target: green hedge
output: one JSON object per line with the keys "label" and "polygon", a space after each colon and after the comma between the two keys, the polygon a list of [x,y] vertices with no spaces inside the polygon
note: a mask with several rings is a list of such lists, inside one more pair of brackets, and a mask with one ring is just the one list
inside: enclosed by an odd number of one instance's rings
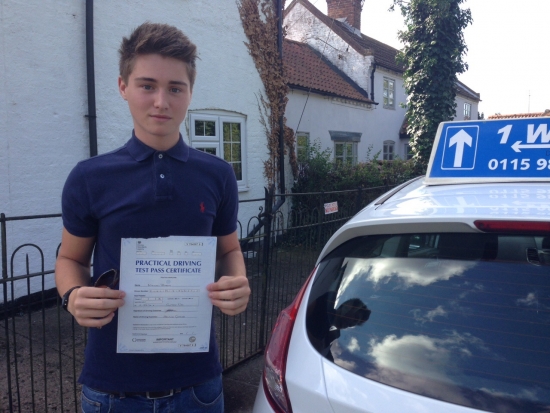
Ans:
{"label": "green hedge", "polygon": [[308,148],[309,158],[300,160],[299,173],[292,188],[292,193],[322,192],[336,191],[385,186],[392,186],[403,182],[416,176],[412,162],[399,159],[391,161],[383,161],[378,159],[379,153],[370,156],[371,147],[367,155],[367,161],[353,165],[332,162],[332,151],[328,148],[321,151],[320,144],[317,140]]}

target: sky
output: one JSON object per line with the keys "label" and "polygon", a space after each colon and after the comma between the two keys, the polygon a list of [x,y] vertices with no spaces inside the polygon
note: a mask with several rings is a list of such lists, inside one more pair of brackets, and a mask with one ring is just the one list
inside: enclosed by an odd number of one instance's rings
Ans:
{"label": "sky", "polygon": [[[461,7],[471,9],[473,21],[463,32],[468,49],[465,59],[469,67],[468,71],[458,76],[459,80],[482,96],[478,111],[486,116],[498,113],[505,114],[541,112],[550,108],[550,0],[466,0]],[[361,30],[364,34],[398,49],[403,48],[397,37],[397,32],[404,29],[403,18],[398,10],[392,12],[388,10],[393,0],[365,0],[362,13]],[[320,10],[326,14],[326,0],[310,0]]]}

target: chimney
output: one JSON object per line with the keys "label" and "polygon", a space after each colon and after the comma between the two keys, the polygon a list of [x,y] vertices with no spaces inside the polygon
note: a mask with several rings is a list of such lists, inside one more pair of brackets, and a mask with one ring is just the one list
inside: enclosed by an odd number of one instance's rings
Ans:
{"label": "chimney", "polygon": [[360,31],[361,29],[361,0],[327,0],[328,10],[327,15],[332,18],[336,19],[340,19],[345,18],[348,24]]}

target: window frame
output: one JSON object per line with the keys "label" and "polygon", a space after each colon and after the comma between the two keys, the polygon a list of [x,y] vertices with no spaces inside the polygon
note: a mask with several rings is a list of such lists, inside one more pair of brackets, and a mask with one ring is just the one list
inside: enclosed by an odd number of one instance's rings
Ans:
{"label": "window frame", "polygon": [[[310,136],[309,132],[297,132],[296,135],[296,152],[297,160],[298,164],[302,164],[310,158]],[[299,145],[299,138],[303,136],[306,140],[306,145],[304,146]],[[304,159],[301,159],[300,153],[301,151],[305,152],[303,155]]]}
{"label": "window frame", "polygon": [[464,120],[471,120],[471,113],[472,107],[471,103],[465,102],[464,105]]}
{"label": "window frame", "polygon": [[[198,142],[192,147],[199,150],[212,148],[216,149],[216,153],[214,156],[220,157],[218,155],[220,151],[220,146],[218,143],[212,142]],[[204,152],[208,153],[209,152],[203,151]]]}
{"label": "window frame", "polygon": [[[196,116],[199,114],[191,114],[190,118],[191,134],[194,138],[193,141],[219,142],[219,124],[218,119],[219,121],[219,116],[205,115]],[[203,121],[214,121],[215,123],[216,136],[198,136],[198,138],[196,134],[195,123],[196,120]]]}
{"label": "window frame", "polygon": [[409,160],[413,158],[414,154],[411,152],[411,148],[409,143],[405,143],[404,146],[404,156],[405,160]]}
{"label": "window frame", "polygon": [[[231,164],[230,160],[225,159],[223,132],[223,123],[236,123],[240,124],[240,151],[241,179],[236,178],[239,190],[248,190],[247,181],[246,142],[246,117],[238,114],[214,114],[208,113],[194,112],[189,114],[189,119],[190,125],[189,132],[189,140],[191,148],[199,149],[214,148],[216,151],[216,156]],[[196,136],[196,121],[215,121],[215,136]]]}
{"label": "window frame", "polygon": [[[350,157],[347,153],[347,144],[351,145],[352,154],[351,155],[351,166],[357,165],[358,161],[358,155],[357,157],[358,149],[358,143],[353,141],[342,141],[334,140],[334,162],[336,163],[340,162],[345,165]],[[344,145],[343,148],[344,148],[342,157],[337,156],[337,145]]]}
{"label": "window frame", "polygon": [[[383,107],[389,109],[395,109],[396,82],[394,79],[387,77],[383,77],[383,94],[382,92],[383,100]],[[389,97],[391,91],[393,94],[392,98]],[[392,87],[389,86],[391,81]]]}
{"label": "window frame", "polygon": [[[383,160],[389,161],[393,161],[395,158],[395,141],[391,140],[385,140],[383,143]],[[391,151],[385,149],[389,149],[391,146]]]}

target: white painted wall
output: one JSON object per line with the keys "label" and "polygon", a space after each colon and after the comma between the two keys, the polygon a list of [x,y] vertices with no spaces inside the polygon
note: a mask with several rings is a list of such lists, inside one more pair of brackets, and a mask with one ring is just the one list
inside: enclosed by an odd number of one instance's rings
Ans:
{"label": "white painted wall", "polygon": [[373,143],[370,133],[369,114],[372,110],[367,108],[363,105],[354,105],[350,102],[346,103],[342,100],[311,93],[308,98],[306,91],[296,90],[290,90],[289,97],[285,114],[287,118],[287,125],[295,131],[309,133],[311,144],[318,140],[321,144],[321,150],[328,148],[334,151],[334,146],[329,134],[329,130],[336,131],[357,132],[362,133],[361,141],[358,145],[358,157],[365,156],[369,144]]}
{"label": "white painted wall", "polygon": [[479,102],[469,99],[457,94],[456,99],[457,106],[456,107],[456,114],[453,120],[458,120],[456,121],[464,120],[464,104],[468,102],[471,106],[471,120],[478,120],[478,110]]}
{"label": "white painted wall", "polygon": [[[407,103],[407,96],[404,89],[403,78],[394,72],[384,70],[384,68],[378,67],[375,72],[374,93],[374,99],[378,104],[375,110],[372,114],[373,120],[373,129],[372,133],[375,137],[380,151],[385,140],[391,140],[395,142],[395,152],[401,159],[405,159],[404,144],[409,140],[401,140],[399,137],[399,131],[402,125],[406,112],[405,104]],[[384,108],[383,101],[383,86],[384,78],[388,78],[395,81],[395,103],[394,108]],[[382,159],[382,152],[379,158]]]}
{"label": "white painted wall", "polygon": [[[0,136],[1,163],[0,170],[0,211],[9,216],[60,213],[60,194],[64,181],[72,166],[88,154],[86,120],[85,35],[84,2],[43,0],[30,0],[23,2],[0,1],[0,58],[2,74],[0,78],[0,95],[3,102],[1,111]],[[44,250],[45,268],[53,268],[56,248],[59,243],[61,227],[60,218],[34,221],[13,221],[7,223],[8,258],[16,247],[24,243],[34,243]],[[29,253],[30,272],[40,271],[42,266],[38,252],[33,248],[23,248],[13,263],[14,274],[22,274],[25,270],[25,253]],[[25,282],[17,282],[15,296],[23,295],[26,291]],[[45,284],[52,286],[52,276],[48,276]],[[8,259],[8,272],[12,270],[12,263]]]}
{"label": "white painted wall", "polygon": [[3,121],[0,125],[0,146],[2,150],[1,180],[8,190],[0,194],[0,211],[12,215],[23,215],[37,213],[54,213],[60,211],[60,193],[63,182],[73,163],[85,157],[87,152],[86,103],[84,5],[70,0],[58,1],[31,0],[23,2],[0,2],[0,35],[2,71],[0,95],[5,102],[2,112]]}
{"label": "white painted wall", "polygon": [[[89,156],[87,109],[85,29],[85,2],[70,0],[27,0],[23,2],[0,1],[0,172],[0,211],[8,216],[59,213],[62,187],[69,172],[77,162]],[[263,93],[263,86],[245,44],[246,40],[235,1],[204,2],[197,0],[178,1],[174,0],[141,1],[109,0],[94,3],[94,33],[98,152],[104,153],[124,144],[130,137],[132,122],[127,106],[117,92],[118,48],[123,37],[144,21],[167,23],[179,27],[196,43],[199,51],[198,74],[190,110],[217,109],[246,115],[247,141],[248,190],[239,193],[241,199],[262,198],[264,193],[263,162],[266,157],[266,139],[259,121],[259,113],[256,96]],[[28,242],[37,243],[46,254],[45,269],[53,268],[55,253],[60,237],[61,223],[59,219],[8,223],[8,257],[16,246]],[[259,202],[242,207],[240,219],[257,213]],[[16,274],[23,270],[24,255],[16,259]],[[187,122],[180,130],[188,142]],[[32,260],[31,271],[39,270]],[[21,286],[16,295],[26,293]],[[53,286],[50,276],[47,285]]]}
{"label": "white painted wall", "polygon": [[297,3],[288,13],[285,17],[284,23],[286,30],[286,38],[308,44],[321,53],[333,64],[345,73],[361,87],[370,92],[370,70],[373,56],[364,56],[360,54],[322,22],[315,17],[301,4]]}
{"label": "white painted wall", "polygon": [[[403,158],[404,152],[404,142],[399,140],[399,130],[406,111],[396,103],[396,109],[384,109],[382,103],[376,106],[372,104],[370,108],[365,105],[312,93],[307,98],[307,92],[300,90],[290,90],[285,115],[287,119],[287,125],[297,132],[309,132],[311,144],[318,139],[321,144],[321,150],[328,148],[334,152],[334,144],[330,137],[329,130],[335,131],[358,132],[362,133],[361,140],[358,145],[358,161],[367,161],[367,154],[371,158],[380,151],[379,159],[382,159],[383,141],[388,140],[394,140],[396,153]],[[375,79],[375,96],[381,96],[383,78],[378,75]],[[397,83],[397,99],[405,99],[402,84]]]}

